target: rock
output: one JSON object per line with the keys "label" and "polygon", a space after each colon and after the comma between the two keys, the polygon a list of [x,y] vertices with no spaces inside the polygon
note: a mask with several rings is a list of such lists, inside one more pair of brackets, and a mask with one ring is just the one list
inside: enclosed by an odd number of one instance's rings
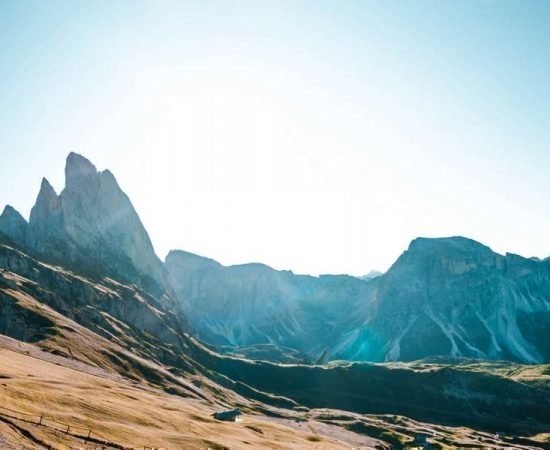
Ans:
{"label": "rock", "polygon": [[[376,280],[376,301],[364,328],[364,334],[348,342],[345,354],[354,358],[364,358],[374,360],[413,360],[435,355],[463,356],[487,359],[506,359],[532,363],[550,361],[550,354],[532,330],[538,326],[525,324],[531,321],[542,326],[549,323],[550,302],[547,294],[550,290],[550,269],[542,263],[513,255],[502,256],[476,241],[460,237],[438,239],[415,239],[387,273]],[[359,350],[365,341],[377,342],[376,348],[366,352]],[[358,353],[348,351],[356,348]]]}
{"label": "rock", "polygon": [[44,178],[36,203],[31,212],[27,243],[33,250],[57,259],[66,259],[88,271],[98,265],[103,267],[115,275],[129,281],[141,281],[145,278],[160,282],[162,275],[162,265],[155,253],[148,235],[130,201],[120,188],[111,172],[107,171],[98,172],[93,164],[81,155],[70,153],[65,167],[66,186],[59,196],[55,192],[49,183]]}
{"label": "rock", "polygon": [[27,244],[31,249],[46,253],[55,258],[61,258],[64,256],[62,250],[65,245],[65,237],[63,231],[63,219],[60,198],[46,178],[42,178],[40,190],[35,204],[31,210],[27,238]]}
{"label": "rock", "polygon": [[0,217],[0,233],[2,233],[17,245],[24,245],[26,241],[27,229],[28,224],[18,211],[8,204]]}

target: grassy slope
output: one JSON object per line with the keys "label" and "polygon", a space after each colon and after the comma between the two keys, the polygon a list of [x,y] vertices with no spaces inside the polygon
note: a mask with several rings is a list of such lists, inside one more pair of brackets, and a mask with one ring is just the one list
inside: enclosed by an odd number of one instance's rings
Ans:
{"label": "grassy slope", "polygon": [[[216,408],[199,400],[187,399],[128,382],[89,374],[0,348],[0,406],[32,414],[46,413],[48,417],[58,421],[93,430],[109,440],[129,446],[152,446],[170,448],[220,448],[224,446],[236,448],[346,448],[343,444],[306,431],[302,432],[258,418],[245,417],[244,421],[239,423],[224,423],[213,420],[210,415]],[[78,442],[62,433],[56,433],[44,427],[32,426],[16,420],[17,425],[30,431],[35,440],[20,438],[16,443],[20,445],[43,441],[61,450]],[[7,434],[9,427],[4,423],[0,434]],[[14,440],[17,433],[12,429],[7,438]]]}

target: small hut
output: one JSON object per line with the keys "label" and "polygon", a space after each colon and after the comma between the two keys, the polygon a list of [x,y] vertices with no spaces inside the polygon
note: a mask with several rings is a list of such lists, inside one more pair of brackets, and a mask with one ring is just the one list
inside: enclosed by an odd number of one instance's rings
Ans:
{"label": "small hut", "polygon": [[414,448],[419,448],[423,449],[430,448],[430,443],[429,439],[432,435],[425,433],[420,432],[416,433],[414,437],[414,441],[409,445]]}
{"label": "small hut", "polygon": [[228,410],[216,412],[211,415],[217,420],[224,421],[230,421],[234,422],[237,421],[238,416],[242,414],[239,409],[231,409],[233,410]]}

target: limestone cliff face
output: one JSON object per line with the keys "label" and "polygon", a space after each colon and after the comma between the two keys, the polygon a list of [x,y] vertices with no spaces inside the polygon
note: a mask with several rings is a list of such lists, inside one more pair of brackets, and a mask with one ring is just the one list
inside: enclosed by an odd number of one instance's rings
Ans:
{"label": "limestone cliff face", "polygon": [[262,265],[223,266],[214,261],[184,252],[172,252],[165,262],[182,309],[201,338],[216,344],[249,345],[268,343],[297,348],[314,358],[327,349],[331,359],[382,361],[413,360],[436,355],[459,356],[492,359],[508,359],[526,362],[550,362],[550,345],[545,337],[550,327],[550,262],[527,259],[516,255],[499,255],[480,243],[461,237],[438,239],[416,239],[387,273],[368,281],[342,276],[307,277],[274,270]]}
{"label": "limestone cliff face", "polygon": [[44,179],[35,205],[31,211],[27,241],[28,246],[39,253],[59,259],[65,259],[89,268],[99,265],[117,276],[134,281],[144,277],[156,280],[161,280],[162,265],[155,253],[148,235],[130,201],[120,188],[111,172],[107,171],[98,172],[92,163],[85,158],[75,153],[70,153],[67,159],[65,171],[66,183],[65,189],[58,196],[48,181]]}
{"label": "limestone cliff face", "polygon": [[361,314],[368,307],[370,286],[365,282],[350,276],[325,276],[317,277],[296,275],[289,271],[278,271],[262,264],[248,264],[233,266],[224,266],[212,260],[181,251],[173,251],[167,256],[166,263],[170,282],[179,301],[180,311],[187,317],[201,339],[214,344],[241,346],[261,344],[272,344],[302,350],[314,360],[328,347],[332,348],[351,317]]}
{"label": "limestone cliff face", "polygon": [[[368,354],[375,359],[408,360],[435,355],[447,355],[494,359],[510,359],[533,363],[550,360],[550,346],[541,339],[540,331],[550,329],[550,264],[513,255],[499,255],[480,243],[461,237],[440,239],[416,239],[386,274],[376,280],[376,291],[370,318],[364,325],[365,335],[363,339],[371,339],[378,343],[378,350]],[[360,345],[355,340],[347,345]]]}

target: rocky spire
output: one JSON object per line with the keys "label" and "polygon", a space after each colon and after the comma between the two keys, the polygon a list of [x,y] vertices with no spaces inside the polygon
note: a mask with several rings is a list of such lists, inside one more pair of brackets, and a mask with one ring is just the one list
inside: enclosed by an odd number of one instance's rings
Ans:
{"label": "rocky spire", "polygon": [[130,200],[120,188],[114,176],[108,171],[98,172],[95,166],[86,158],[72,151],[67,157],[65,169],[66,185],[59,197],[46,179],[43,180],[36,204],[31,211],[29,246],[45,255],[50,255],[70,261],[80,267],[94,270],[98,267],[130,281],[138,281],[143,276],[158,280],[162,269],[162,264],[156,255],[148,235]]}
{"label": "rocky spire", "polygon": [[58,211],[60,206],[60,200],[54,189],[46,178],[43,178],[41,184],[40,190],[35,204],[31,211],[30,219],[30,223],[36,222],[44,219],[48,216]]}
{"label": "rocky spire", "polygon": [[[53,237],[59,235],[62,231],[62,225],[61,202],[60,198],[46,178],[42,178],[40,190],[35,204],[31,210],[27,236],[27,245],[35,250],[41,251],[51,250],[46,248],[46,243],[51,243]],[[57,248],[55,253],[57,254]]]}
{"label": "rocky spire", "polygon": [[21,214],[11,206],[7,204],[0,218],[0,232],[9,238],[14,243],[21,246],[25,245],[27,229],[28,224]]}
{"label": "rocky spire", "polygon": [[90,191],[97,190],[99,181],[99,175],[96,168],[88,159],[81,155],[73,152],[70,152],[66,160],[65,173],[65,191]]}

